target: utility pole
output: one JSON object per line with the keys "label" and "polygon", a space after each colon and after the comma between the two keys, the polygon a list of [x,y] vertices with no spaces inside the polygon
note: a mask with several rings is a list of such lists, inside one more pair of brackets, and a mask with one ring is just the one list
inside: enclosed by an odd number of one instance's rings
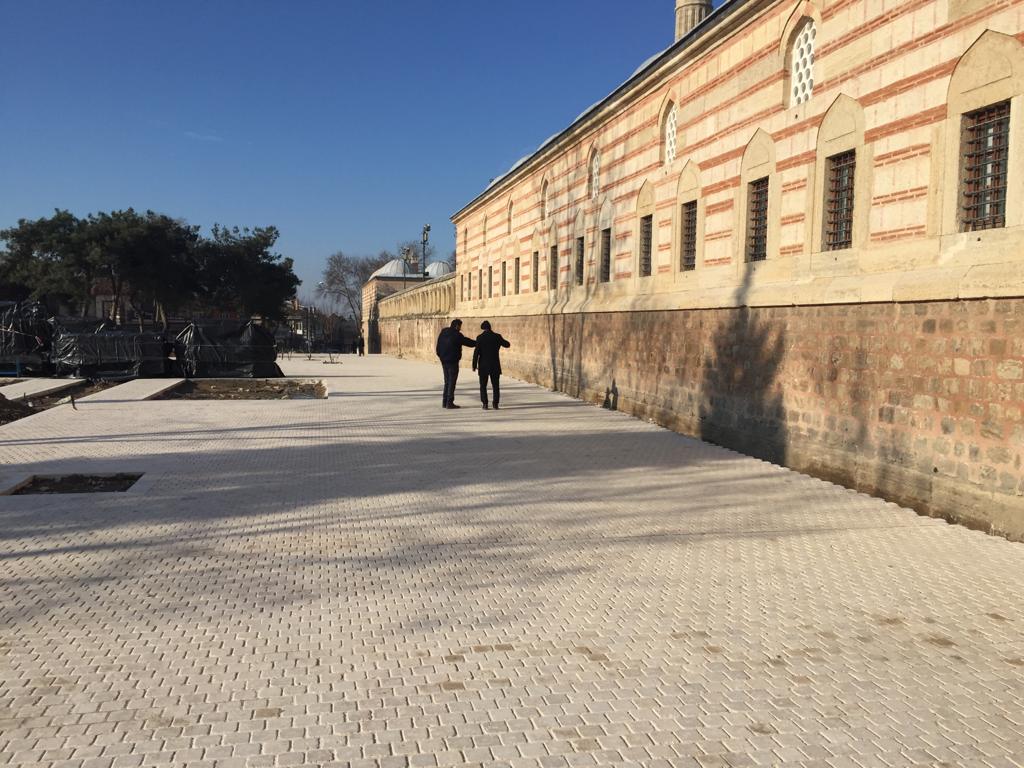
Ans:
{"label": "utility pole", "polygon": [[421,263],[423,278],[428,276],[426,260],[427,256],[426,252],[428,243],[430,229],[431,229],[429,224],[424,224],[422,232],[422,248],[421,252],[422,264]]}

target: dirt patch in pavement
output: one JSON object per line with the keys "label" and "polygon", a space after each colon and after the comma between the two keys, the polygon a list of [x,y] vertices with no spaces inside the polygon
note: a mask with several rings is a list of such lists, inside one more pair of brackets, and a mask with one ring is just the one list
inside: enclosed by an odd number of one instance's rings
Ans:
{"label": "dirt patch in pavement", "polygon": [[72,403],[72,398],[77,399],[106,390],[122,382],[90,381],[51,394],[25,397],[9,400],[0,395],[0,425],[12,422],[59,405]]}
{"label": "dirt patch in pavement", "polygon": [[326,397],[326,389],[321,381],[277,379],[196,379],[185,382],[155,399],[253,400],[276,400],[321,399]]}
{"label": "dirt patch in pavement", "polygon": [[16,489],[11,495],[56,494],[78,493],[123,492],[132,487],[143,475],[122,473],[111,475],[88,475],[76,474],[56,476],[36,476]]}

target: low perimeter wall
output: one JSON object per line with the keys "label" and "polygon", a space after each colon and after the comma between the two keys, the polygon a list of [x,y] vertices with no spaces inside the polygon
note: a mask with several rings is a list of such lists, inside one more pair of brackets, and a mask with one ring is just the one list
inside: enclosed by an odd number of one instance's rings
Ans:
{"label": "low perimeter wall", "polygon": [[[677,431],[887,499],[917,510],[1024,541],[1024,299],[544,315],[491,318],[496,329],[513,343],[501,356],[505,373],[662,424]],[[433,359],[434,341],[446,318],[384,318],[380,324],[383,353]],[[464,332],[475,335],[482,318],[466,317]]]}

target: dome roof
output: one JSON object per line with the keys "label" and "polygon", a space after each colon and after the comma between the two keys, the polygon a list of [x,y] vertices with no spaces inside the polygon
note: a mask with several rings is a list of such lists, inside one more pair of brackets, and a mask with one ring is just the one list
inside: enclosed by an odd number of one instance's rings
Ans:
{"label": "dome roof", "polygon": [[401,277],[414,275],[409,270],[405,263],[400,259],[393,259],[382,266],[370,275],[370,279],[378,277]]}
{"label": "dome roof", "polygon": [[428,265],[426,271],[429,277],[434,278],[448,274],[452,272],[451,266],[447,262],[440,261],[434,262]]}

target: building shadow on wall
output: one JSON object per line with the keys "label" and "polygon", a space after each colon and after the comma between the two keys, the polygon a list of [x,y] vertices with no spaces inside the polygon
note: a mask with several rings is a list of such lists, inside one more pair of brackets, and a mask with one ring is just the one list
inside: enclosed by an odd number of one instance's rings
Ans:
{"label": "building shadow on wall", "polygon": [[703,440],[781,465],[786,464],[787,434],[782,394],[777,381],[785,350],[785,330],[782,326],[775,327],[765,319],[766,312],[755,313],[747,306],[755,264],[748,262],[736,298],[737,307],[720,320],[704,359],[700,413],[700,436]]}

